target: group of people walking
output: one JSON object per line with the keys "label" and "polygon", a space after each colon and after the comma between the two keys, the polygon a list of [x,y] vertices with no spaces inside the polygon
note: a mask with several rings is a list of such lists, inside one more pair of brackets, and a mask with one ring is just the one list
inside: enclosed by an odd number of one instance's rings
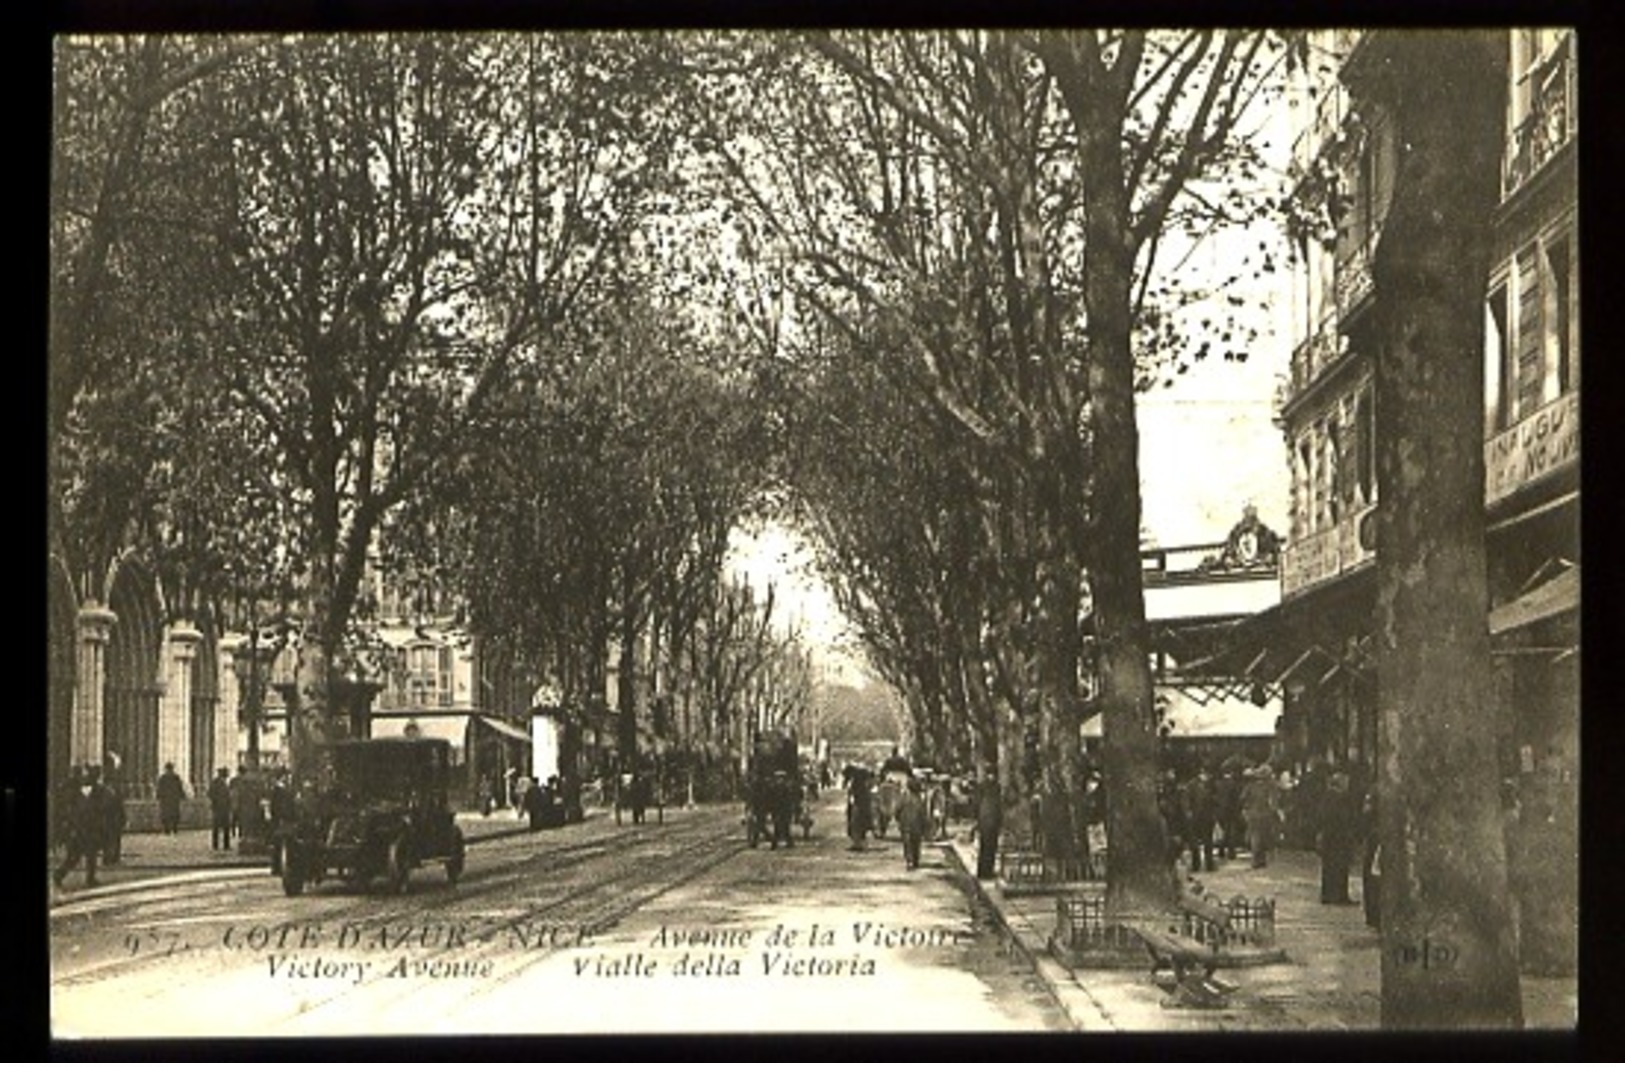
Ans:
{"label": "group of people walking", "polygon": [[1288,830],[1319,854],[1321,874],[1320,899],[1325,905],[1353,905],[1349,882],[1357,856],[1361,858],[1362,899],[1368,924],[1376,926],[1379,870],[1375,792],[1346,768],[1312,761],[1300,780],[1284,784],[1267,762],[1253,767],[1231,761],[1215,770],[1201,765],[1182,777],[1170,769],[1159,784],[1158,801],[1175,859],[1187,854],[1190,873],[1215,871],[1219,859],[1235,859],[1244,846],[1253,868],[1264,868]]}
{"label": "group of people walking", "polygon": [[[847,793],[847,829],[852,851],[864,851],[869,834],[878,832],[884,823],[894,823],[903,846],[905,869],[917,869],[920,863],[924,841],[938,821],[932,810],[932,797],[927,793],[926,784],[915,772],[908,759],[895,750],[880,767],[880,782],[876,783],[874,772],[860,765],[849,765],[843,773],[843,784]],[[884,791],[889,809],[883,816],[875,810]]]}
{"label": "group of people walking", "polygon": [[[61,858],[53,868],[53,880],[59,888],[65,886],[68,875],[83,866],[86,888],[100,884],[98,876],[101,868],[121,863],[123,839],[128,823],[125,791],[116,773],[105,773],[98,764],[71,768],[59,791],[56,807],[54,844],[61,850]],[[239,766],[235,775],[221,767],[206,789],[211,819],[211,848],[216,851],[230,851],[249,820],[248,805],[258,803],[248,787],[247,771]],[[188,787],[171,762],[166,764],[154,783],[160,833],[174,836],[180,829]],[[268,797],[273,807],[287,808],[277,802],[287,792],[285,781],[274,773]]]}
{"label": "group of people walking", "polygon": [[121,861],[122,840],[126,824],[126,812],[122,788],[116,779],[104,780],[101,767],[93,764],[71,769],[59,796],[57,808],[57,841],[63,851],[63,858],[53,871],[53,881],[61,889],[68,875],[83,863],[86,875],[85,884],[89,888],[98,885],[98,864],[115,865]]}

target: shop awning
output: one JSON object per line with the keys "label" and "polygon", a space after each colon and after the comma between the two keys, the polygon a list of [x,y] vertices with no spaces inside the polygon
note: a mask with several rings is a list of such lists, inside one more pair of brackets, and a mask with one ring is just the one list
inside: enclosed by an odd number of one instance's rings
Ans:
{"label": "shop awning", "polygon": [[1528,590],[1513,600],[1492,610],[1489,616],[1489,630],[1492,635],[1504,634],[1578,608],[1580,596],[1580,569],[1577,564],[1566,568],[1550,579]]}
{"label": "shop awning", "polygon": [[[1157,701],[1162,709],[1162,721],[1168,725],[1171,737],[1179,738],[1269,737],[1274,735],[1277,719],[1283,711],[1279,696],[1269,698],[1260,706],[1244,696],[1228,694],[1202,701],[1182,688],[1157,685]],[[1098,713],[1083,722],[1082,737],[1099,738],[1103,733],[1102,715]]]}
{"label": "shop awning", "polygon": [[523,729],[500,719],[487,716],[473,716],[472,721],[489,728],[495,732],[509,738],[528,744],[532,741],[531,736]]}
{"label": "shop awning", "polygon": [[414,727],[419,736],[446,740],[458,750],[464,745],[468,716],[461,714],[375,715],[370,720],[372,738],[407,736],[408,729]]}

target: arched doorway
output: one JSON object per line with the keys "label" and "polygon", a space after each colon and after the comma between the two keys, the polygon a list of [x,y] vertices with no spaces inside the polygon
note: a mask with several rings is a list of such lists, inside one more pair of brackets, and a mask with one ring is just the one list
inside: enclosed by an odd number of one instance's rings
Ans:
{"label": "arched doorway", "polygon": [[137,565],[128,563],[119,566],[109,594],[109,607],[117,617],[107,649],[105,695],[104,745],[107,751],[117,755],[127,798],[148,798],[152,793],[158,772],[158,729],[161,699],[159,642],[161,629],[155,588],[149,575]]}

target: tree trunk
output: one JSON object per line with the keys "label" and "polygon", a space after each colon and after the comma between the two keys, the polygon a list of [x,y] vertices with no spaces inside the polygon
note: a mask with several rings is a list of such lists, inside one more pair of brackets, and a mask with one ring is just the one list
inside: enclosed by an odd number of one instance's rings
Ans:
{"label": "tree trunk", "polygon": [[637,752],[637,696],[636,692],[637,638],[638,634],[635,617],[628,606],[622,621],[619,644],[617,698],[617,743],[618,755],[622,768],[630,769],[636,766]]}
{"label": "tree trunk", "polygon": [[1087,259],[1085,285],[1089,338],[1089,401],[1093,467],[1091,577],[1103,723],[1103,775],[1108,807],[1107,906],[1116,914],[1170,906],[1177,898],[1177,881],[1170,861],[1166,830],[1156,804],[1157,742],[1140,555],[1141,506],[1130,311],[1134,261],[1127,232],[1129,209],[1116,115],[1079,121],[1080,133],[1088,138],[1080,153],[1084,172]]}
{"label": "tree trunk", "polygon": [[1381,66],[1372,90],[1393,114],[1402,154],[1393,203],[1374,261],[1379,338],[1375,382],[1378,453],[1377,611],[1382,898],[1382,1021],[1386,1028],[1518,1027],[1522,1020],[1515,933],[1509,899],[1493,720],[1484,521],[1483,399],[1484,299],[1491,249],[1491,220],[1498,200],[1506,85],[1505,32],[1388,33],[1369,44]]}
{"label": "tree trunk", "polygon": [[1085,826],[1076,819],[1083,784],[1078,774],[1081,764],[1081,739],[1077,687],[1079,635],[1077,619],[1081,570],[1074,562],[1064,560],[1042,569],[1040,584],[1043,603],[1039,670],[1040,806],[1044,852],[1051,869],[1063,880],[1080,877],[1081,862],[1088,852]]}

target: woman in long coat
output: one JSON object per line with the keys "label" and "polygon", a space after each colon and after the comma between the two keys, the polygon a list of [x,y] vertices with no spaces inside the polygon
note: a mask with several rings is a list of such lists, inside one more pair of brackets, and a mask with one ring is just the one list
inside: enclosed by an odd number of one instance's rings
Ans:
{"label": "woman in long coat", "polygon": [[1321,865],[1321,903],[1326,904],[1351,904],[1348,881],[1359,828],[1357,804],[1359,800],[1351,790],[1348,775],[1339,769],[1328,777],[1319,805],[1319,831],[1317,840]]}

